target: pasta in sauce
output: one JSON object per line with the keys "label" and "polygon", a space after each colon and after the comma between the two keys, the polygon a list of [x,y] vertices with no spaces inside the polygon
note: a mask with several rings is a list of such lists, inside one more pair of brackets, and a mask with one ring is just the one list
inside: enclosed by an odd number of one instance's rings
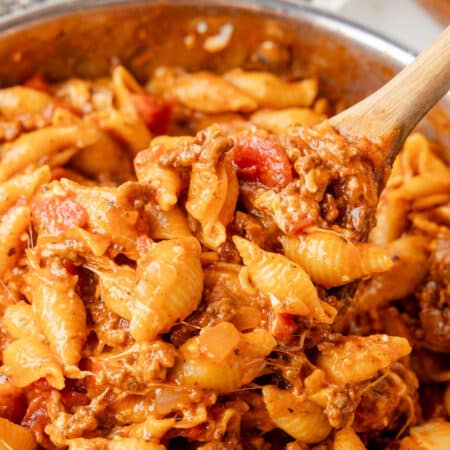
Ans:
{"label": "pasta in sauce", "polygon": [[444,449],[450,438],[450,309],[450,170],[445,151],[416,132],[408,138],[395,164],[377,209],[379,164],[365,148],[352,147],[333,131],[325,119],[333,107],[320,93],[317,79],[287,80],[270,73],[235,69],[221,75],[205,71],[190,73],[178,68],[159,68],[144,88],[120,65],[109,78],[94,80],[71,79],[51,86],[43,80],[0,90],[1,157],[0,170],[0,448],[94,450],[135,449],[261,450]]}

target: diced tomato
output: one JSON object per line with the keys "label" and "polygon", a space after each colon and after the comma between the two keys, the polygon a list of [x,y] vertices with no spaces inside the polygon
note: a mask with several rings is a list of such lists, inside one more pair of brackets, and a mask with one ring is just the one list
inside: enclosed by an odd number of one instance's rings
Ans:
{"label": "diced tomato", "polygon": [[250,181],[259,182],[269,187],[282,188],[292,181],[292,169],[288,158],[285,151],[281,146],[266,139],[256,136],[240,136],[234,146],[232,156],[234,162],[238,169],[238,175],[245,180]]}
{"label": "diced tomato", "polygon": [[29,88],[41,91],[50,94],[52,94],[52,90],[51,86],[47,83],[43,76],[39,74],[35,74],[26,80],[23,84],[25,86]]}
{"label": "diced tomato", "polygon": [[297,327],[292,315],[288,314],[275,314],[272,319],[270,329],[271,332],[277,340],[284,342],[288,342],[296,331]]}
{"label": "diced tomato", "polygon": [[54,195],[55,196],[42,196],[35,199],[31,206],[33,220],[39,229],[45,229],[52,233],[56,233],[69,227],[76,226],[81,228],[86,226],[88,222],[88,214],[81,204],[72,198]]}
{"label": "diced tomato", "polygon": [[133,94],[132,100],[136,110],[146,125],[153,133],[158,135],[167,133],[172,115],[172,103],[149,94]]}

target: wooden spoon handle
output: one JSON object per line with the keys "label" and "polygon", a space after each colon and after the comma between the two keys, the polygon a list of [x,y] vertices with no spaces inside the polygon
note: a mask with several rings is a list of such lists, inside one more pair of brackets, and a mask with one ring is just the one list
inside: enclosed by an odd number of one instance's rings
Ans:
{"label": "wooden spoon handle", "polygon": [[362,101],[330,119],[331,125],[343,135],[351,139],[357,140],[365,137],[379,146],[385,154],[381,155],[389,166],[397,154],[403,142],[407,136],[420,120],[431,108],[450,88],[450,26],[448,26],[437,39],[410,64],[384,86]]}

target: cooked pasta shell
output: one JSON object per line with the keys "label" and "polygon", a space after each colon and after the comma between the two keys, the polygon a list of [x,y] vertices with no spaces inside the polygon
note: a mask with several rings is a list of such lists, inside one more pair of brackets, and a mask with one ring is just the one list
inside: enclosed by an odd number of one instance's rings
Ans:
{"label": "cooked pasta shell", "polygon": [[177,102],[194,110],[207,113],[214,113],[235,112],[240,111],[247,112],[255,110],[258,106],[254,99],[221,77],[210,72],[203,71],[190,74],[177,69],[165,68],[160,68],[156,73],[150,84],[150,89],[157,94],[168,96],[177,100]]}
{"label": "cooked pasta shell", "polygon": [[412,178],[428,173],[432,173],[435,175],[448,174],[448,168],[443,161],[440,160],[435,153],[430,142],[425,136],[420,133],[412,133],[405,141],[403,148],[394,163],[392,173],[387,185],[388,189],[397,188]]}
{"label": "cooked pasta shell", "polygon": [[[57,126],[68,126],[78,124],[82,122],[78,116],[72,112],[65,108],[53,104],[53,111],[51,114],[51,121],[52,125]],[[94,123],[90,125],[95,127]]]}
{"label": "cooked pasta shell", "polygon": [[66,444],[68,446],[68,450],[108,450],[108,446],[109,442],[106,438],[74,438],[72,439],[67,439]]}
{"label": "cooked pasta shell", "polygon": [[214,124],[218,124],[222,130],[232,137],[239,132],[247,129],[252,130],[254,126],[241,115],[237,113],[223,113],[221,114],[216,114],[212,115],[206,114],[200,114],[193,116],[190,125],[193,131],[198,132]]}
{"label": "cooked pasta shell", "polygon": [[414,132],[406,139],[399,157],[401,163],[403,174],[408,176],[426,173],[448,173],[448,168],[444,162],[440,160],[433,150],[431,142],[422,133]]}
{"label": "cooked pasta shell", "polygon": [[424,197],[433,195],[450,193],[450,168],[447,172],[441,173],[433,173],[433,177],[430,177],[430,173],[421,174],[408,179],[395,191],[395,195],[399,198],[409,200],[413,200]]}
{"label": "cooked pasta shell", "polygon": [[132,316],[133,304],[132,294],[135,281],[135,274],[130,267],[129,268],[115,272],[103,273],[99,278],[99,292],[107,308],[107,309],[128,320],[131,320]]}
{"label": "cooked pasta shell", "polygon": [[72,148],[82,148],[93,144],[99,137],[97,129],[87,124],[82,123],[78,125],[63,127],[49,127],[23,134],[19,138],[12,142],[4,145],[2,149],[3,157],[0,164],[0,181],[4,181],[21,170],[25,169],[29,164],[38,164],[43,158],[47,158],[65,149]]}
{"label": "cooked pasta shell", "polygon": [[206,165],[201,161],[193,165],[191,178],[186,206],[187,211],[199,222],[202,229],[201,238],[204,244],[210,248],[214,249],[218,247],[226,241],[226,226],[232,220],[238,197],[239,191],[239,187],[236,173],[231,162],[231,158],[225,157],[218,165],[218,167],[213,167]]}
{"label": "cooked pasta shell", "polygon": [[409,201],[393,195],[386,189],[381,195],[376,214],[377,221],[376,225],[371,231],[369,237],[369,241],[376,245],[384,246],[388,244],[401,236],[408,226],[408,221]]}
{"label": "cooked pasta shell", "polygon": [[9,450],[34,450],[37,448],[37,444],[30,430],[14,423],[4,418],[0,417],[0,449]]}
{"label": "cooked pasta shell", "polygon": [[171,168],[163,167],[158,163],[158,159],[162,153],[163,149],[158,146],[154,146],[149,149],[139,152],[134,161],[137,178],[142,183],[148,183],[152,189],[156,190],[156,200],[163,211],[168,211],[178,202],[178,195],[181,189],[181,179],[175,170]]}
{"label": "cooked pasta shell", "polygon": [[450,382],[450,366],[447,355],[446,353],[440,353],[430,352],[425,350],[420,353],[421,366],[427,378],[434,382],[441,383]]}
{"label": "cooked pasta shell", "polygon": [[[285,450],[309,450],[310,447],[306,444],[302,443],[298,441],[294,441],[287,444]],[[320,447],[318,448],[321,450]]]}
{"label": "cooked pasta shell", "polygon": [[318,89],[318,83],[317,79],[307,79],[295,82],[287,82],[272,73],[260,71],[246,71],[239,69],[234,69],[224,74],[224,78],[239,89],[257,101],[259,106],[278,109],[299,106],[310,106],[317,95]]}
{"label": "cooked pasta shell", "polygon": [[90,257],[85,267],[94,272],[98,277],[98,293],[109,310],[131,321],[133,308],[133,298],[134,288],[136,284],[136,271],[127,265],[117,265],[108,258],[94,258]]}
{"label": "cooked pasta shell", "polygon": [[410,436],[402,440],[400,444],[399,450],[447,450],[450,439],[450,422],[441,420],[434,420],[412,428],[410,430]]}
{"label": "cooked pasta shell", "polygon": [[231,392],[239,388],[244,383],[241,383],[241,373],[238,367],[234,366],[233,367],[225,366],[206,360],[196,359],[186,359],[181,362],[181,364],[176,366],[173,372],[175,381],[181,384],[192,386],[197,386],[206,389],[210,389],[219,392]]}
{"label": "cooked pasta shell", "polygon": [[18,118],[16,117],[26,114],[40,114],[51,104],[53,100],[51,96],[41,91],[23,86],[15,86],[4,89],[0,89],[0,113],[3,118],[7,120],[13,120]]}
{"label": "cooked pasta shell", "polygon": [[132,98],[133,94],[142,93],[143,89],[123,66],[118,66],[113,70],[111,87],[114,97],[115,108],[107,108],[101,111],[97,118],[101,128],[107,131],[118,138],[135,154],[149,145],[151,138],[151,134],[143,120],[136,110]]}
{"label": "cooked pasta shell", "polygon": [[113,108],[109,108],[98,113],[96,118],[101,129],[119,138],[121,142],[125,144],[129,151],[134,155],[148,146],[151,140],[151,135],[148,129],[139,116],[134,113],[131,113],[127,111],[120,111]]}
{"label": "cooked pasta shell", "polygon": [[125,181],[133,178],[133,167],[129,152],[125,149],[105,131],[99,130],[99,139],[93,144],[85,148],[79,150],[70,161],[71,167],[88,176],[97,178],[102,177],[116,181]]}
{"label": "cooked pasta shell", "polygon": [[356,433],[351,426],[347,426],[337,431],[336,430],[332,445],[331,450],[366,450],[366,448],[359,437]]}
{"label": "cooked pasta shell", "polygon": [[152,415],[147,415],[146,419],[140,423],[136,423],[126,426],[121,429],[121,434],[135,439],[158,440],[168,431],[175,426],[175,423],[180,423],[181,419],[175,422],[175,417],[160,419]]}
{"label": "cooked pasta shell", "polygon": [[314,282],[327,288],[346,284],[356,279],[389,270],[392,266],[392,261],[387,251],[375,245],[350,241],[331,231],[318,231],[299,235],[298,237],[284,236],[280,238],[286,256],[301,266],[308,274]]}
{"label": "cooked pasta shell", "polygon": [[331,431],[331,427],[325,414],[321,407],[309,400],[301,396],[296,395],[289,391],[279,389],[274,386],[264,386],[262,390],[264,402],[271,418],[275,425],[299,441],[311,444],[319,442],[326,438]]}
{"label": "cooked pasta shell", "polygon": [[0,214],[2,214],[12,206],[20,199],[28,199],[31,197],[38,187],[50,181],[51,177],[50,169],[48,165],[45,165],[32,172],[14,177],[5,182],[0,184]]}
{"label": "cooked pasta shell", "polygon": [[288,128],[295,125],[308,126],[314,126],[326,119],[325,115],[316,113],[316,112],[308,108],[297,108],[296,107],[278,110],[259,110],[250,117],[250,121],[260,128],[262,128],[275,133],[283,133]]}
{"label": "cooked pasta shell", "polygon": [[130,327],[132,336],[138,341],[154,340],[158,334],[170,329],[178,320],[182,320],[197,308],[201,298],[203,286],[203,273],[200,260],[200,246],[196,238],[180,238],[166,241],[162,241],[152,246],[144,257],[138,260],[137,267],[137,283]]}
{"label": "cooked pasta shell", "polygon": [[125,450],[166,450],[165,446],[140,439],[128,437],[119,437],[111,440],[103,438],[76,438],[67,440],[68,450]]}
{"label": "cooked pasta shell", "polygon": [[46,378],[49,384],[56,389],[63,389],[65,382],[62,367],[54,354],[45,343],[35,336],[18,339],[12,343],[3,351],[3,362],[2,371],[13,380],[14,384],[19,387],[25,387],[42,378]]}
{"label": "cooked pasta shell", "polygon": [[48,156],[45,160],[47,164],[51,167],[59,167],[64,165],[77,153],[78,149],[75,147],[69,147],[67,148],[52,154]]}
{"label": "cooked pasta shell", "polygon": [[[180,167],[189,167],[194,160],[190,154],[191,146],[194,142],[195,138],[191,136],[174,136],[162,135],[154,138],[152,140],[149,147],[152,151],[154,159],[153,160],[165,159],[165,163],[170,163],[173,167],[173,161],[179,158]],[[149,181],[151,175],[144,170],[142,173],[138,174],[138,181]],[[197,150],[196,156],[201,149],[200,146]]]}
{"label": "cooked pasta shell", "polygon": [[193,236],[189,227],[186,215],[179,207],[175,206],[168,211],[164,211],[157,205],[150,203],[146,207],[146,212],[147,212],[150,224],[150,234],[153,239],[161,240],[164,239],[173,239]]}
{"label": "cooked pasta shell", "polygon": [[[214,290],[219,284],[221,291],[225,290],[230,297],[235,297],[239,299],[239,304],[245,304],[251,302],[256,302],[258,298],[256,296],[252,297],[248,293],[242,286],[239,277],[242,267],[240,264],[225,263],[221,262],[216,262],[215,264],[211,264],[204,268],[205,282],[205,287],[210,290]],[[251,285],[250,288],[254,289]]]}
{"label": "cooked pasta shell", "polygon": [[166,432],[172,428],[185,429],[190,429],[207,421],[208,415],[205,405],[201,403],[193,407],[189,408],[183,411],[183,417],[171,417],[161,419],[151,414],[147,414],[146,419],[142,422],[123,427],[117,434],[119,435],[127,435],[128,437],[146,440],[160,440]]}
{"label": "cooked pasta shell", "polygon": [[89,231],[99,234],[110,239],[122,253],[131,258],[136,260],[138,252],[136,248],[136,244],[139,234],[135,226],[138,218],[138,213],[133,210],[117,206],[117,188],[113,187],[97,187],[85,186],[67,179],[61,179],[58,185],[64,189],[65,195],[73,196],[77,202],[81,205],[87,213],[88,227]]}
{"label": "cooked pasta shell", "polygon": [[[272,351],[276,344],[275,340],[267,330],[257,329],[248,333],[239,333],[233,325],[228,324],[235,332],[230,332],[230,337],[237,334],[238,340],[224,342],[223,338],[211,344],[217,351],[214,355],[204,349],[201,341],[202,337],[197,336],[188,340],[180,349],[180,359],[170,375],[177,383],[209,389],[221,392],[231,392],[248,383],[261,374],[266,364],[265,357]],[[223,323],[215,327],[205,327],[201,333],[206,333],[215,328],[220,327]],[[218,355],[222,350],[224,354]]]}
{"label": "cooked pasta shell", "polygon": [[51,234],[39,233],[36,245],[40,250],[41,256],[46,257],[53,255],[57,255],[62,257],[75,258],[81,256],[88,258],[92,255],[98,257],[104,255],[108,248],[111,242],[109,238],[103,235],[92,233],[82,228],[74,226],[66,229],[58,234]]}
{"label": "cooked pasta shell", "polygon": [[419,235],[407,235],[390,243],[388,249],[393,261],[393,267],[388,271],[374,276],[365,282],[360,284],[355,295],[355,301],[360,309],[367,310],[372,309],[396,299],[402,299],[413,293],[428,271],[428,264],[427,266],[429,240],[423,236]]}
{"label": "cooked pasta shell", "polygon": [[316,289],[308,275],[301,267],[282,255],[264,251],[253,243],[234,235],[233,240],[247,268],[251,283],[262,293],[268,296],[275,311],[279,313],[286,313],[303,316],[325,323],[333,323],[337,311],[332,307],[319,299]]}
{"label": "cooked pasta shell", "polygon": [[18,206],[8,211],[1,219],[0,224],[0,276],[1,276],[12,267],[23,249],[24,245],[22,238],[23,234],[28,230],[30,223],[30,208],[23,206]]}
{"label": "cooked pasta shell", "polygon": [[87,336],[86,313],[83,302],[74,289],[75,278],[67,276],[63,279],[55,276],[47,269],[33,271],[31,277],[32,304],[42,330],[48,341],[51,348],[63,364],[68,366],[77,365],[81,357],[81,351]]}
{"label": "cooked pasta shell", "polygon": [[447,212],[446,216],[447,220],[446,221],[449,225],[450,220],[448,211],[450,207],[447,205],[450,205],[450,194],[447,194],[438,194],[432,195],[415,200],[411,206],[411,211],[416,211],[425,210],[430,208],[437,207],[446,208]]}
{"label": "cooked pasta shell", "polygon": [[39,326],[37,318],[33,310],[31,305],[23,301],[18,302],[18,303],[8,306],[4,312],[3,321],[4,326],[9,336],[15,339],[26,338],[24,337],[35,336],[37,340],[42,332]]}
{"label": "cooked pasta shell", "polygon": [[85,79],[75,78],[70,78],[52,86],[56,98],[66,104],[70,104],[80,111],[90,111],[93,109],[98,110],[112,107],[113,105],[110,85],[111,81],[110,78],[104,78],[93,81]]}
{"label": "cooked pasta shell", "polygon": [[358,383],[369,379],[376,375],[377,372],[383,369],[388,368],[390,364],[407,355],[411,352],[411,347],[406,338],[383,335],[373,335],[365,337],[351,336],[342,336],[338,342],[319,344],[319,354],[316,363],[327,375],[330,381],[345,384]]}
{"label": "cooked pasta shell", "polygon": [[[423,135],[419,133],[415,133],[412,135],[410,135],[408,139],[421,139],[426,142],[427,146],[426,150],[422,151],[418,159],[418,173],[440,173],[444,174],[449,172],[448,159],[446,160],[445,148],[440,148],[435,142],[430,140]],[[439,153],[441,149],[444,152]]]}
{"label": "cooked pasta shell", "polygon": [[115,97],[115,103],[119,110],[137,114],[131,97],[132,93],[143,93],[144,91],[140,84],[135,79],[123,66],[116,66],[112,73],[112,87]]}
{"label": "cooked pasta shell", "polygon": [[162,445],[139,439],[133,438],[117,438],[112,440],[108,444],[108,450],[121,450],[125,449],[130,450],[164,450],[167,448]]}
{"label": "cooked pasta shell", "polygon": [[[200,149],[199,145],[197,151],[192,151],[192,145],[195,139],[190,136],[158,136],[152,140],[148,149],[139,152],[134,161],[134,165],[138,182],[147,184],[156,191],[156,199],[161,208],[165,211],[169,209],[176,204],[178,195],[182,187],[180,177],[175,167],[190,167],[195,159]],[[177,165],[174,161],[178,161]]]}

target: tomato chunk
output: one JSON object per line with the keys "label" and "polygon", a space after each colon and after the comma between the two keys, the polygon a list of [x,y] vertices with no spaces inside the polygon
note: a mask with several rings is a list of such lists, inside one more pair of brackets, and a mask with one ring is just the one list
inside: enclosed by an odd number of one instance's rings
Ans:
{"label": "tomato chunk", "polygon": [[88,216],[86,211],[80,203],[73,198],[54,195],[52,196],[42,196],[35,199],[31,206],[33,220],[37,227],[48,231],[52,233],[56,233],[70,227],[76,226],[82,228],[86,226],[88,222]]}
{"label": "tomato chunk", "polygon": [[285,151],[281,146],[266,139],[256,136],[242,136],[237,141],[233,149],[233,160],[238,168],[238,173],[241,178],[248,181],[259,182],[269,187],[282,188],[292,181],[292,169],[288,158]]}
{"label": "tomato chunk", "polygon": [[136,110],[152,133],[159,135],[160,134],[166,134],[168,130],[172,113],[172,104],[160,98],[147,94],[135,94],[131,97]]}
{"label": "tomato chunk", "polygon": [[271,332],[275,338],[283,342],[288,342],[293,336],[297,329],[297,325],[291,314],[275,314],[272,319],[270,327]]}

